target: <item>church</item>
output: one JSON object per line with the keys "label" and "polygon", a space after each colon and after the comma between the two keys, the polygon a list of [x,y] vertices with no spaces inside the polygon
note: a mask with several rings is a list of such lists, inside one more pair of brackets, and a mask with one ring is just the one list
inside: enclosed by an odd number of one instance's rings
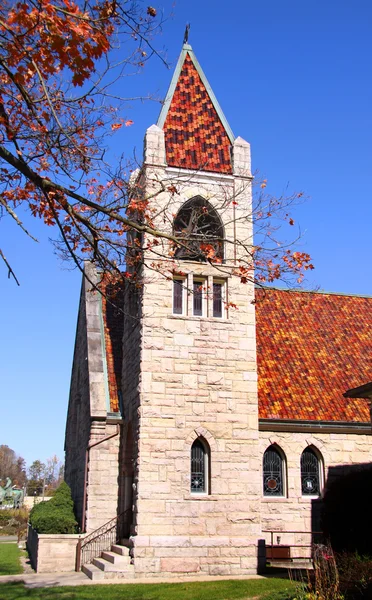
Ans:
{"label": "church", "polygon": [[[372,298],[341,294],[267,289],[264,293],[251,283],[242,284],[233,267],[239,262],[239,240],[252,245],[252,225],[241,216],[252,208],[250,144],[234,136],[190,45],[183,46],[158,122],[146,131],[143,166],[137,176],[147,197],[154,197],[154,220],[171,235],[197,216],[212,235],[217,264],[200,260],[197,244],[192,252],[179,249],[165,262],[145,248],[143,285],[137,290],[117,287],[100,294],[93,287],[101,281],[93,265],[87,262],[81,290],[65,439],[66,462],[65,477],[72,491],[82,535],[79,564],[90,577],[242,576],[257,573],[260,541],[265,540],[301,558],[301,548],[311,544],[311,532],[319,530],[319,506],[324,488],[331,477],[354,466],[372,462],[371,425],[369,407],[372,347]],[[90,542],[108,539],[108,532],[114,536],[106,548]],[[176,184],[178,192],[170,196],[169,189]]]}

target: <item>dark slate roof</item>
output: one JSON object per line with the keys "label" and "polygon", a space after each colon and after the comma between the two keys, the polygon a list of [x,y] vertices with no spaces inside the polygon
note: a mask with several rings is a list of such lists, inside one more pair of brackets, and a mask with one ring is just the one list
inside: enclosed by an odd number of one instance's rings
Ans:
{"label": "dark slate roof", "polygon": [[360,385],[372,379],[372,298],[323,293],[297,292],[271,289],[266,291],[264,300],[261,292],[257,292],[256,313],[259,407],[259,417],[264,419],[330,421],[349,422],[370,422],[368,403],[364,400],[346,398],[342,395],[349,389]]}

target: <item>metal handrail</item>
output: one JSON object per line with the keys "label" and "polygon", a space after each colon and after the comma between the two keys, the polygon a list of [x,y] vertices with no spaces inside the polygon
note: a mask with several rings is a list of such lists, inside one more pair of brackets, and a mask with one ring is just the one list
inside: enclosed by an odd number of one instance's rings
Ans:
{"label": "metal handrail", "polygon": [[77,545],[75,570],[80,571],[82,565],[91,563],[93,559],[99,557],[102,552],[110,549],[112,545],[118,542],[122,538],[129,536],[129,530],[132,518],[132,509],[127,509],[92,532],[84,538],[80,538]]}
{"label": "metal handrail", "polygon": [[[314,547],[313,536],[318,535],[323,535],[323,532],[319,531],[288,530],[262,530],[262,533],[269,533],[271,538],[270,543],[266,545],[269,549],[270,547],[272,552],[274,547],[280,547],[280,545],[274,545],[274,535],[281,538],[287,534],[294,534],[307,535],[311,536],[310,543],[306,544],[287,544],[291,548],[309,548],[310,551],[308,556],[295,556],[294,558],[297,560],[312,560],[313,548]],[[271,562],[279,561],[283,562],[283,559],[275,559],[271,558]],[[283,545],[286,546],[286,544]]]}
{"label": "metal handrail", "polygon": [[294,531],[284,530],[262,530],[263,533],[283,534],[295,534],[295,533],[311,535],[321,535],[324,533],[321,531],[308,531],[298,530]]}

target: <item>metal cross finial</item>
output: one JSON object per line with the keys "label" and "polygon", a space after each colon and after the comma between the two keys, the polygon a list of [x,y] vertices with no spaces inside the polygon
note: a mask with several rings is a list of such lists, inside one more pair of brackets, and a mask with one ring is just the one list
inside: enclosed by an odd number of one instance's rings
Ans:
{"label": "metal cross finial", "polygon": [[188,23],[186,26],[184,36],[183,44],[187,44],[188,43],[188,39],[189,35],[190,24]]}

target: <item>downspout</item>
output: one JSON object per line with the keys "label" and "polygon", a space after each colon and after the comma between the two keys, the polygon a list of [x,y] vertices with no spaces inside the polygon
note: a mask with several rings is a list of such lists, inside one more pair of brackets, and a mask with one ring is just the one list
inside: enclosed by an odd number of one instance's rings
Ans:
{"label": "downspout", "polygon": [[[117,431],[95,442],[91,443],[87,446],[85,459],[84,482],[83,498],[82,521],[83,533],[86,533],[86,509],[87,487],[88,472],[89,454],[91,449],[96,446],[117,436],[120,432],[120,427],[117,423]],[[75,571],[79,573],[81,566],[81,543],[82,541],[80,536],[76,549]]]}
{"label": "downspout", "polygon": [[84,480],[83,501],[82,518],[82,523],[83,533],[87,532],[86,531],[86,522],[85,524],[86,516],[86,510],[87,488],[88,470],[89,456],[90,450],[94,447],[119,435],[120,431],[120,426],[121,425],[117,424],[117,430],[116,432],[88,445],[86,451],[85,465]]}

